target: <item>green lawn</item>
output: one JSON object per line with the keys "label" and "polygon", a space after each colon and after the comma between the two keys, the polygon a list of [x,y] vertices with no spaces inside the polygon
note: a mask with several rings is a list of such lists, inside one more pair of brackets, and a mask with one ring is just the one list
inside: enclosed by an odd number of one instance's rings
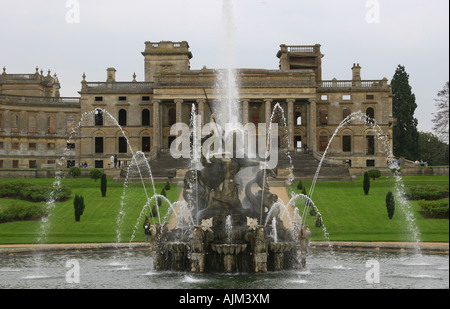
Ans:
{"label": "green lawn", "polygon": [[[124,188],[123,183],[116,183],[108,179],[107,197],[101,198],[100,181],[67,178],[61,181],[72,190],[71,198],[67,201],[55,204],[47,224],[37,221],[25,221],[0,224],[0,244],[39,243],[38,236],[43,235],[42,243],[104,242],[116,242],[120,230],[120,242],[129,242],[134,234],[133,241],[144,241],[142,225],[145,215],[149,215],[149,209],[140,215],[147,199],[141,183],[133,183]],[[404,223],[402,213],[397,203],[393,219],[389,221],[385,204],[385,197],[388,191],[393,190],[394,181],[392,177],[382,177],[372,182],[369,196],[364,195],[362,187],[362,178],[352,182],[317,182],[312,199],[322,215],[330,240],[355,241],[408,241],[413,240]],[[411,204],[421,235],[421,241],[449,242],[449,219],[424,219],[418,212],[418,203],[414,201]],[[405,186],[427,184],[425,185],[449,186],[449,177],[404,177]],[[74,216],[73,199],[75,194],[84,195],[86,208],[80,222],[75,222]],[[316,218],[308,215],[305,222],[311,227],[313,240],[325,240],[322,229],[314,226]],[[0,179],[0,186],[3,182],[28,181],[51,185],[54,179]],[[182,189],[173,183],[170,190],[166,192],[169,200],[176,201]],[[162,221],[169,206],[165,202],[160,209]],[[151,184],[145,183],[149,198],[154,194]],[[165,183],[156,183],[156,193],[160,193]],[[119,228],[117,223],[121,209],[123,210],[123,218]],[[0,199],[0,206],[17,200]],[[294,182],[293,186],[287,190],[299,193],[296,188],[297,182]],[[302,182],[309,189],[311,182]],[[121,196],[125,196],[123,206],[121,207]]]}
{"label": "green lawn", "polygon": [[[329,235],[330,240],[339,241],[415,241],[405,223],[404,214],[401,210],[397,200],[394,216],[392,220],[388,218],[385,201],[386,193],[394,190],[394,184],[395,180],[391,177],[381,177],[374,181],[372,179],[369,195],[364,195],[361,176],[357,181],[349,182],[317,182],[312,198],[323,218],[324,225]],[[420,232],[420,240],[428,242],[449,242],[449,219],[425,219],[419,212],[420,208],[417,201],[409,201],[416,223]],[[406,187],[416,185],[449,186],[449,177],[437,177],[425,176],[423,177],[404,177],[403,182]],[[305,222],[310,226],[313,240],[325,240],[322,229],[315,227],[316,218],[308,215]],[[297,182],[289,189],[296,193],[301,193],[296,189]],[[302,182],[305,186],[309,189],[311,182]]]}
{"label": "green lawn", "polygon": [[[25,243],[40,243],[38,236],[42,236],[42,243],[106,242],[116,242],[120,231],[119,241],[124,242],[129,242],[134,232],[134,241],[144,241],[143,228],[142,228],[144,217],[150,213],[149,207],[141,214],[143,208],[146,203],[147,199],[142,183],[130,183],[126,187],[121,183],[115,183],[109,178],[106,197],[101,197],[100,180],[96,181],[89,179],[67,179],[62,180],[63,184],[67,185],[72,191],[70,199],[64,202],[58,203],[51,209],[49,219],[46,224],[39,221],[25,221],[5,223],[0,224],[0,243],[4,244]],[[75,194],[83,195],[86,206],[80,222],[75,222],[73,202]],[[172,201],[177,200],[182,189],[173,184],[167,192],[167,198]],[[54,179],[1,179],[0,184],[5,181],[30,181],[51,185]],[[160,216],[162,221],[169,208],[165,201],[160,208]],[[166,183],[155,183],[155,192],[160,194]],[[145,186],[149,197],[153,196],[153,186],[147,182]],[[0,199],[0,205],[10,203],[12,199]],[[122,196],[124,196],[123,208],[121,206]],[[119,229],[117,223],[119,218],[121,223]],[[119,216],[121,208],[123,215]],[[153,219],[149,218],[153,224]]]}

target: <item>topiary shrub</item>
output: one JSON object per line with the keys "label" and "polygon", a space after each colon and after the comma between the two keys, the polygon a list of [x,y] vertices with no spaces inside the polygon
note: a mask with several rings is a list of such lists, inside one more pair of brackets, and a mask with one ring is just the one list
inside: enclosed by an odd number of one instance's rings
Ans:
{"label": "topiary shrub", "polygon": [[386,200],[386,206],[388,214],[389,219],[392,219],[395,211],[395,201],[393,193],[389,191],[386,196],[385,202]]}
{"label": "topiary shrub", "polygon": [[381,177],[381,171],[377,169],[372,169],[367,171],[369,175],[369,177],[373,179],[374,181],[377,178]]}
{"label": "topiary shrub", "polygon": [[69,175],[70,175],[74,178],[80,176],[81,174],[81,169],[75,166],[71,166],[73,167],[70,167],[69,171]]}
{"label": "topiary shrub", "polygon": [[107,186],[107,179],[105,174],[104,173],[101,177],[101,183],[100,190],[101,188],[102,197],[105,197],[106,196]]}
{"label": "topiary shrub", "polygon": [[167,181],[164,188],[166,191],[171,189],[171,187],[169,181]]}
{"label": "topiary shrub", "polygon": [[299,180],[297,187],[298,190],[302,190],[303,189],[303,185],[301,180]]}
{"label": "topiary shrub", "polygon": [[75,195],[74,202],[75,221],[78,222],[80,221],[80,218],[83,213],[84,213],[85,205],[83,196]]}
{"label": "topiary shrub", "polygon": [[369,194],[370,186],[370,178],[368,172],[365,172],[364,175],[363,186],[364,194],[367,195]]}
{"label": "topiary shrub", "polygon": [[104,173],[101,170],[97,169],[92,169],[89,174],[90,178],[95,180],[96,181],[101,178]]}
{"label": "topiary shrub", "polygon": [[319,214],[317,218],[315,223],[315,227],[320,228],[324,227],[323,226],[323,221],[321,215]]}

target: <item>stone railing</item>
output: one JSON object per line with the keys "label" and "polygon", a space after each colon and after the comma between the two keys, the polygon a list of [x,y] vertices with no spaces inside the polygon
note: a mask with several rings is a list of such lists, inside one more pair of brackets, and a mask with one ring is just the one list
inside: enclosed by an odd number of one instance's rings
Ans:
{"label": "stone railing", "polygon": [[[240,87],[251,87],[290,86],[316,86],[314,73],[308,71],[302,72],[283,72],[277,71],[241,72],[243,71],[237,73],[237,82]],[[203,86],[212,87],[216,85],[220,76],[220,70],[216,71],[205,72],[201,71],[189,71],[181,73],[163,73],[155,74],[155,86]]]}
{"label": "stone railing", "polygon": [[322,81],[318,82],[318,92],[327,91],[333,89],[342,91],[344,89],[357,88],[361,88],[369,90],[385,90],[389,89],[388,80],[385,78],[381,80],[338,80],[334,79],[330,81]]}
{"label": "stone railing", "polygon": [[81,91],[84,92],[129,92],[127,91],[134,92],[143,92],[141,91],[148,92],[153,88],[153,83],[149,82],[82,82],[82,87]]}
{"label": "stone railing", "polygon": [[75,104],[80,105],[80,98],[72,97],[48,97],[28,96],[10,95],[0,94],[0,103],[18,103],[41,104]]}

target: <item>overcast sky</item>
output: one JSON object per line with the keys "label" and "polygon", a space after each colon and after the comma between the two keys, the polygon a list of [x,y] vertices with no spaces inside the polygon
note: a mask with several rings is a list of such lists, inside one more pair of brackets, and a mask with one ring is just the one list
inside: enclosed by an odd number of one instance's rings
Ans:
{"label": "overcast sky", "polygon": [[400,64],[406,67],[418,107],[414,116],[419,120],[419,130],[431,131],[436,95],[449,78],[449,2],[445,0],[315,0],[311,1],[297,0],[82,0],[0,0],[0,67],[6,66],[7,73],[34,73],[36,66],[57,73],[62,87],[61,96],[77,96],[84,71],[88,81],[106,81],[106,67],[115,67],[117,81],[131,81],[134,71],[139,82],[144,80],[144,60],[142,54],[145,41],[188,41],[193,57],[191,64],[192,69],[225,67],[221,51],[224,46],[224,26],[223,1],[232,1],[232,27],[235,34],[235,63],[238,68],[278,69],[278,59],[276,55],[280,44],[303,45],[321,44],[324,56],[322,70],[324,80],[335,78],[345,80],[351,79],[351,68],[354,63],[360,63],[362,79],[392,79],[396,68]]}

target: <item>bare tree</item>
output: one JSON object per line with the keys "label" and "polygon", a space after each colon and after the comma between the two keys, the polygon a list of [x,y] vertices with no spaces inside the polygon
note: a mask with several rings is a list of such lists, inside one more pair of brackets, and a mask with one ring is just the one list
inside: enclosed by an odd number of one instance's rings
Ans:
{"label": "bare tree", "polygon": [[436,102],[435,104],[437,109],[437,113],[433,113],[434,117],[433,122],[434,124],[433,129],[442,142],[449,143],[449,82],[447,81],[442,90],[438,92]]}

